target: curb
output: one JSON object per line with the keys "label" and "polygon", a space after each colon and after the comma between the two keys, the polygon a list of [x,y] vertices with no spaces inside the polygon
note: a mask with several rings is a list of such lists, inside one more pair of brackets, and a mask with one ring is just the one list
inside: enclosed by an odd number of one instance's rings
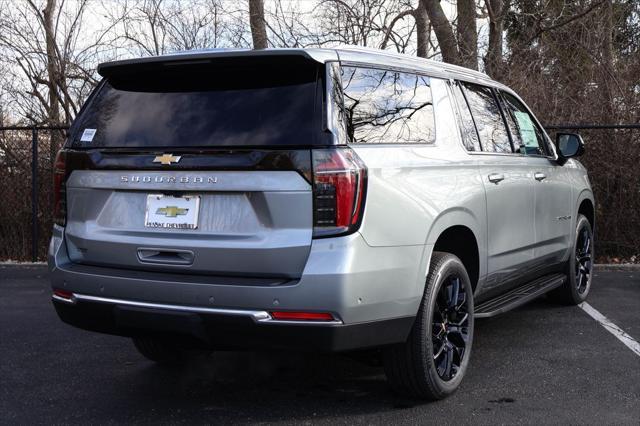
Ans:
{"label": "curb", "polygon": [[0,268],[9,267],[36,267],[47,266],[47,262],[24,262],[4,261],[0,261]]}
{"label": "curb", "polygon": [[595,267],[596,271],[640,271],[640,264],[596,264]]}

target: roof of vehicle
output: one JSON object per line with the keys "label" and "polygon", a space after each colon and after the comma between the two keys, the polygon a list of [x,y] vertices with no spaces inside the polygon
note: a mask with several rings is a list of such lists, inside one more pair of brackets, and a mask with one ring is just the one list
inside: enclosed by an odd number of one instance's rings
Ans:
{"label": "roof of vehicle", "polygon": [[294,56],[303,57],[321,63],[338,60],[345,63],[377,65],[397,69],[401,69],[421,72],[434,77],[449,78],[479,82],[496,86],[502,86],[483,73],[466,68],[441,62],[404,54],[383,50],[354,46],[341,46],[336,48],[279,48],[255,50],[245,49],[208,49],[184,51],[165,55],[106,62],[99,65],[98,72],[104,76],[108,76],[117,69],[161,63],[177,64],[181,62],[190,63],[196,61],[236,57]]}

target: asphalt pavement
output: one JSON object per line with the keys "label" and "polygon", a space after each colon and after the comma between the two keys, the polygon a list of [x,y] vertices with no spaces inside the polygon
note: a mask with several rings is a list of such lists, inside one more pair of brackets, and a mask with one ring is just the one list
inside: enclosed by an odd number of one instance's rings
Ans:
{"label": "asphalt pavement", "polygon": [[[396,396],[389,391],[381,368],[367,366],[344,356],[289,353],[256,353],[226,352],[193,355],[185,368],[169,369],[154,365],[138,354],[129,340],[77,330],[59,321],[51,304],[45,266],[0,266],[0,424],[77,424],[114,423],[172,424],[233,423],[430,424],[640,424],[640,357],[579,308],[558,306],[542,298],[524,307],[495,318],[477,321],[470,369],[458,393],[441,402],[426,403]],[[640,270],[597,272],[588,302],[637,341],[640,341]]]}

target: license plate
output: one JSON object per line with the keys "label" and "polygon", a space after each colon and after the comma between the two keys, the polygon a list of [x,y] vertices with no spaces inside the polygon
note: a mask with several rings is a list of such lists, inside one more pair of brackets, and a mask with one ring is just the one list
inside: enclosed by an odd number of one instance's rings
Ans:
{"label": "license plate", "polygon": [[145,220],[145,227],[156,228],[185,229],[196,229],[198,225],[198,217],[200,200],[200,196],[192,195],[177,197],[171,195],[155,194],[149,194],[147,198]]}

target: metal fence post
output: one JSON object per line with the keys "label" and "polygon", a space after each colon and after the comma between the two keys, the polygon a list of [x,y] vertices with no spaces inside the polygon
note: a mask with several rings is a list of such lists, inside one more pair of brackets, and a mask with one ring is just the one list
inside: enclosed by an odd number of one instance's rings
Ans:
{"label": "metal fence post", "polygon": [[38,131],[36,127],[32,127],[32,132],[32,209],[32,216],[31,220],[32,232],[32,261],[35,262],[38,260]]}

